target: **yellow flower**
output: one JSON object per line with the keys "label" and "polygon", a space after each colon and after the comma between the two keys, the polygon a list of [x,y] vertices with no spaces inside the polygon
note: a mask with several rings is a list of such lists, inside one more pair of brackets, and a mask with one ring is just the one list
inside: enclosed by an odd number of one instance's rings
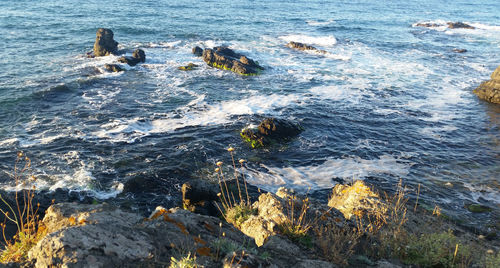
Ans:
{"label": "yellow flower", "polygon": [[239,163],[242,164],[247,161],[243,159],[241,159],[240,158]]}
{"label": "yellow flower", "polygon": [[229,147],[227,150],[229,151],[227,152],[233,152],[234,150],[234,148],[233,147]]}
{"label": "yellow flower", "polygon": [[218,161],[216,164],[218,166],[220,166],[224,163],[222,161]]}
{"label": "yellow flower", "polygon": [[220,168],[216,168],[215,171],[215,172],[219,172],[220,170]]}

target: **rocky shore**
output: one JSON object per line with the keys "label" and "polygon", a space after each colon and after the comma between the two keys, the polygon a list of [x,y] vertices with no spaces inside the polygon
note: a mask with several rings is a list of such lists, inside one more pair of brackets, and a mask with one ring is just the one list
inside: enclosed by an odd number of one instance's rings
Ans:
{"label": "rocky shore", "polygon": [[331,197],[323,202],[313,201],[281,187],[276,193],[260,193],[251,188],[248,195],[250,212],[239,214],[237,220],[229,222],[228,210],[195,210],[204,201],[220,208],[224,203],[218,189],[230,191],[236,207],[247,202],[234,197],[242,192],[235,187],[239,182],[231,181],[227,187],[198,180],[183,186],[184,208],[168,208],[159,207],[147,217],[107,204],[58,203],[47,208],[42,223],[44,235],[28,252],[22,262],[8,263],[8,267],[345,267],[494,267],[500,260],[498,239],[474,233],[454,224],[435,211],[431,212],[421,208],[413,209],[407,202],[403,187],[392,198],[386,198],[359,180],[351,185],[337,185],[332,191]]}

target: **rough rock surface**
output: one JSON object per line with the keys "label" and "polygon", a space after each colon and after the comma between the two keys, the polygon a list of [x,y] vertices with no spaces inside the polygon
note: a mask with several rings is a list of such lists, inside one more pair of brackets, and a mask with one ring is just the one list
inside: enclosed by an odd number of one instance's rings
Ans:
{"label": "rough rock surface", "polygon": [[193,48],[192,51],[192,52],[195,56],[200,57],[203,55],[203,49],[198,46],[197,46]]}
{"label": "rough rock surface", "polygon": [[322,50],[320,50],[315,47],[298,42],[290,41],[286,46],[290,48],[299,50],[304,51],[308,50],[312,51],[316,51],[322,53],[326,53],[326,51]]}
{"label": "rough rock surface", "polygon": [[299,134],[303,130],[300,126],[290,122],[284,120],[273,118],[265,118],[259,125],[257,129],[253,129],[247,128],[243,129],[240,134],[245,141],[249,142],[252,148],[256,148],[287,140]]}
{"label": "rough rock surface", "polygon": [[191,63],[187,64],[188,65],[178,67],[179,70],[188,71],[190,71],[195,69],[199,66],[198,65]]}
{"label": "rough rock surface", "polygon": [[117,51],[118,42],[117,42],[113,39],[114,35],[112,30],[104,28],[99,28],[97,31],[96,35],[96,39],[94,45],[93,52],[94,50],[94,56],[98,57],[101,56],[105,56],[116,53]]}
{"label": "rough rock surface", "polygon": [[327,205],[341,211],[346,219],[351,219],[352,216],[357,215],[361,215],[367,213],[374,213],[378,211],[383,211],[386,209],[386,205],[381,200],[378,194],[373,191],[361,181],[356,181],[352,186],[346,185],[337,185],[332,189],[332,194]]}
{"label": "rough rock surface", "polygon": [[118,59],[119,62],[125,63],[131,66],[134,66],[141,62],[143,62],[143,64],[146,60],[146,57],[145,52],[141,49],[137,49],[135,50],[134,50],[131,57],[129,56],[124,56]]}
{"label": "rough rock surface", "polygon": [[107,71],[112,72],[120,72],[124,70],[119,66],[120,65],[115,64],[105,64],[104,67]]}
{"label": "rough rock surface", "polygon": [[203,52],[203,60],[209,65],[221,69],[229,70],[236,73],[243,75],[257,75],[259,71],[265,69],[259,65],[251,59],[250,59],[243,55],[235,52],[227,47],[219,46],[212,49],[205,49]]}
{"label": "rough rock surface", "polygon": [[476,88],[473,92],[480,98],[489,102],[494,103],[500,104],[500,66],[498,66],[491,76],[491,80],[486,81],[480,84],[480,86]]}

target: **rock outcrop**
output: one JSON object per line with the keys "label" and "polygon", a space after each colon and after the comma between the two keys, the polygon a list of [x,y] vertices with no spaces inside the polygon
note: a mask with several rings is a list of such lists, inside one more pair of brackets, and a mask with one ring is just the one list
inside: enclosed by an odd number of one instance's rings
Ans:
{"label": "rock outcrop", "polygon": [[433,28],[438,27],[446,26],[451,29],[474,29],[476,28],[468,24],[461,22],[448,22],[445,24],[435,23],[425,22],[423,23],[417,23],[416,26],[421,27]]}
{"label": "rock outcrop", "polygon": [[321,53],[326,53],[326,51],[317,49],[318,48],[309,45],[298,42],[290,41],[286,46],[290,48],[299,50],[303,51],[307,51],[307,50],[311,51],[315,51]]}
{"label": "rock outcrop", "polygon": [[190,71],[195,69],[199,66],[198,65],[191,63],[187,64],[188,65],[178,67],[179,70],[188,71]]}
{"label": "rock outcrop", "polygon": [[220,69],[229,70],[238,74],[243,75],[257,75],[260,71],[264,69],[254,61],[241,54],[235,52],[231,49],[223,46],[219,46],[212,49],[205,49],[202,55],[205,62],[210,66],[215,67]]}
{"label": "rock outcrop", "polygon": [[500,66],[492,73],[491,78],[492,79],[481,83],[473,92],[480,98],[489,102],[493,103],[500,104]]}
{"label": "rock outcrop", "polygon": [[350,219],[354,216],[360,216],[367,214],[367,213],[372,215],[378,213],[384,213],[386,209],[386,206],[380,198],[378,194],[374,192],[366,185],[361,181],[356,181],[352,186],[339,184],[334,187],[327,206],[329,206],[341,211],[346,219]]}
{"label": "rock outcrop", "polygon": [[251,148],[256,148],[269,145],[275,143],[285,141],[299,134],[303,130],[300,126],[290,122],[284,120],[273,118],[265,118],[259,125],[257,129],[245,128],[240,133],[241,137],[253,147]]}
{"label": "rock outcrop", "polygon": [[113,39],[114,35],[112,30],[104,28],[99,28],[97,31],[96,35],[96,39],[94,44],[93,53],[94,51],[94,56],[98,57],[101,56],[106,56],[111,54],[115,54],[117,51],[118,42],[117,42]]}
{"label": "rock outcrop", "polygon": [[129,56],[124,56],[118,59],[119,62],[125,63],[131,66],[134,66],[141,62],[143,63],[146,61],[146,57],[145,52],[141,49],[138,49],[134,50],[131,57]]}

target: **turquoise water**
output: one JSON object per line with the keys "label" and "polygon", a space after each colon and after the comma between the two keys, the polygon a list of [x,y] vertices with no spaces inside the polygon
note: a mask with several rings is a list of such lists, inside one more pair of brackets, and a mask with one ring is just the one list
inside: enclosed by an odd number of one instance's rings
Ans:
{"label": "turquoise water", "polygon": [[[60,188],[102,199],[124,200],[152,205],[175,203],[179,196],[179,185],[188,178],[211,177],[215,160],[230,161],[225,148],[235,146],[238,157],[249,159],[245,172],[252,183],[269,191],[284,185],[302,191],[327,189],[340,182],[362,179],[391,191],[400,179],[412,190],[422,184],[421,200],[431,206],[437,204],[450,214],[476,221],[497,221],[500,200],[499,107],[479,100],[471,91],[500,64],[500,2],[492,1],[414,1],[408,4],[397,1],[173,1],[54,1],[50,2],[5,1],[0,16],[0,155],[1,177],[7,178],[18,151],[24,151],[31,157],[40,188],[54,190]],[[239,138],[239,131],[268,115],[299,122],[306,130],[289,143],[264,150],[253,150]],[[258,61],[266,70],[258,77],[243,77],[209,67],[190,53],[195,45],[203,47],[226,45]],[[120,74],[106,73],[103,65],[117,61],[115,56],[92,59],[84,57],[92,48],[98,27],[111,28],[122,49],[145,49],[147,61]],[[474,25],[475,30],[416,27],[417,22],[443,23],[461,21]],[[327,51],[325,55],[292,51],[284,45],[291,40],[306,43]],[[489,215],[472,215],[463,207],[471,203],[480,203],[496,209]],[[180,72],[177,67],[192,62],[202,66],[193,72]],[[453,49],[467,49],[467,53],[455,53]],[[3,189],[12,189],[5,181]]]}

